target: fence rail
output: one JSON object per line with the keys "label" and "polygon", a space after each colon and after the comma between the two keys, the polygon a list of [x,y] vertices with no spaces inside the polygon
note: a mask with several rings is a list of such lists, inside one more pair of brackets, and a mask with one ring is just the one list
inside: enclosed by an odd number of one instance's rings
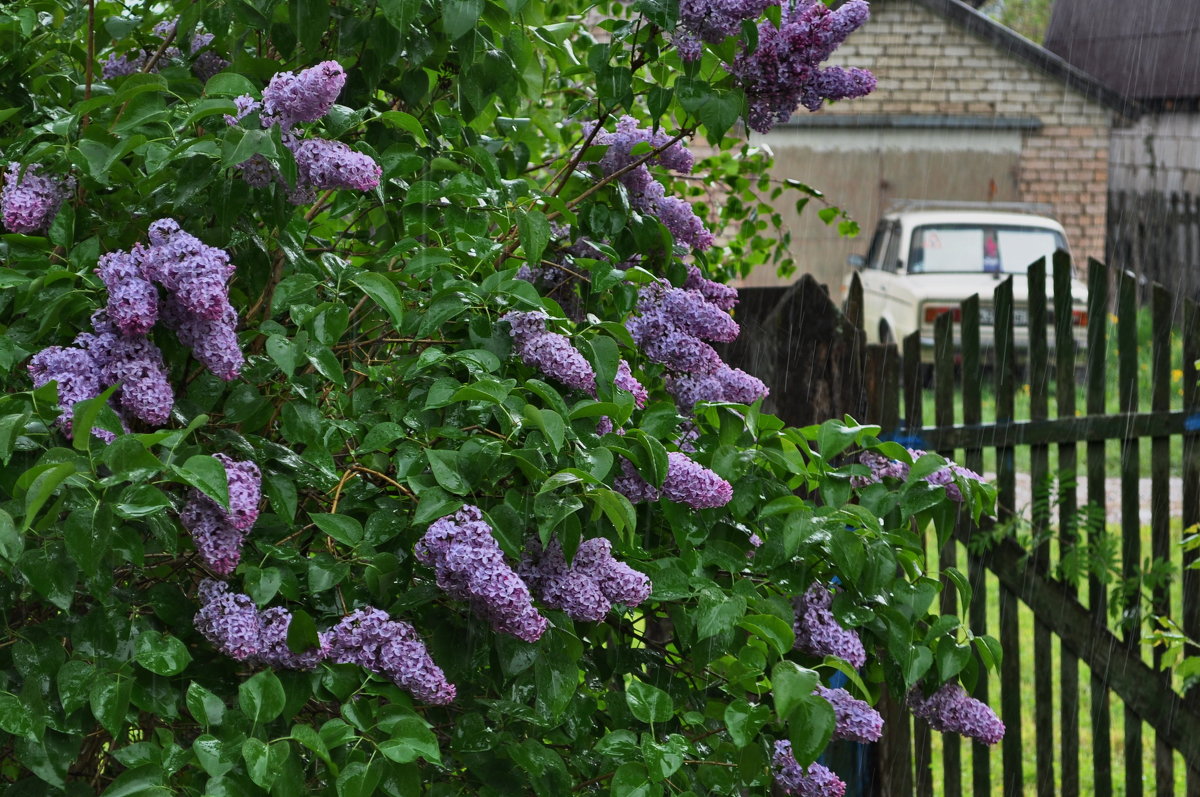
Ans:
{"label": "fence rail", "polygon": [[[1109,586],[1099,573],[1090,574],[1085,590],[1061,578],[1062,567],[1083,544],[1095,552],[1119,546],[1120,576],[1137,582],[1146,556],[1187,566],[1198,559],[1196,550],[1180,554],[1180,531],[1200,521],[1200,403],[1195,362],[1200,356],[1200,308],[1158,286],[1146,291],[1135,274],[1123,273],[1113,280],[1104,264],[1089,263],[1087,351],[1077,352],[1071,328],[1071,262],[1061,253],[1052,263],[1054,313],[1047,314],[1047,264],[1043,260],[1029,269],[1028,419],[1016,420],[1017,375],[1011,279],[1000,284],[994,294],[993,419],[984,420],[978,296],[963,303],[958,352],[950,313],[935,321],[934,417],[929,425],[924,417],[919,338],[915,334],[902,342],[903,360],[894,347],[868,346],[864,353],[867,416],[897,438],[909,440],[984,472],[986,452],[994,466],[998,488],[998,524],[1015,520],[1017,455],[1027,462],[1033,500],[1026,548],[1006,537],[980,552],[975,544],[981,531],[964,524],[957,531],[975,596],[968,610],[972,630],[984,633],[994,617],[1004,653],[998,679],[982,681],[975,695],[998,705],[1007,729],[998,757],[986,746],[971,744],[968,794],[992,794],[997,773],[1003,794],[1080,794],[1086,775],[1089,793],[1141,795],[1148,783],[1158,795],[1173,794],[1177,780],[1185,780],[1188,794],[1200,794],[1200,700],[1178,694],[1161,665],[1160,649],[1148,660],[1140,632],[1138,592],[1116,593],[1122,622],[1108,622]],[[953,737],[935,745],[925,724],[892,711],[884,744],[882,794],[963,794],[966,751]],[[1200,639],[1200,570],[1182,569],[1182,576],[1153,586],[1152,612],[1164,617],[1179,603],[1183,613],[1173,619],[1194,639]],[[1141,406],[1137,318],[1139,286],[1149,298],[1151,318],[1148,406]],[[1168,497],[1173,442],[1182,453],[1182,524],[1172,526]],[[1120,526],[1108,526],[1108,476],[1120,476]],[[947,544],[939,554],[936,568],[957,566],[960,548]],[[1141,446],[1150,446],[1149,495],[1142,495]],[[1075,486],[1081,465],[1087,477],[1087,512],[1077,504]],[[1085,365],[1084,414],[1078,415],[1076,364]],[[1141,504],[1148,501],[1150,551],[1142,551]],[[1109,341],[1109,285],[1115,287],[1116,335]],[[1118,473],[1110,475],[1107,448],[1114,441],[1121,446]],[[1171,371],[1182,374],[1182,399],[1172,404]],[[1022,681],[1033,677],[1033,706],[1023,705]],[[1084,701],[1091,747],[1081,751]],[[1117,347],[1117,374],[1108,372],[1108,345]],[[944,589],[943,610],[955,612],[954,589]],[[1143,747],[1153,739],[1152,767],[1143,768]],[[1114,751],[1110,736],[1117,718],[1124,729]],[[1032,645],[1024,648],[1021,625],[1032,626]],[[1174,327],[1182,330],[1173,362],[1171,344]],[[861,301],[861,286],[854,285],[849,306]],[[940,751],[941,772],[933,773],[934,750]],[[995,611],[988,604],[989,585],[998,597]],[[1115,752],[1125,761],[1121,772],[1114,772]],[[1052,517],[1051,491],[1057,496],[1057,518]]]}

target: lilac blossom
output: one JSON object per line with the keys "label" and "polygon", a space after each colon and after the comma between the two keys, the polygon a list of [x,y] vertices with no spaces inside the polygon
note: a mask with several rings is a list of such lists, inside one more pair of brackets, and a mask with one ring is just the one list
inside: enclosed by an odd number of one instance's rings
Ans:
{"label": "lilac blossom", "polygon": [[663,495],[670,500],[688,505],[695,509],[714,508],[722,506],[731,501],[733,492],[731,485],[712,471],[691,460],[686,454],[679,452],[668,452],[668,472],[662,488]]}
{"label": "lilac blossom", "polygon": [[291,147],[295,156],[298,173],[298,184],[319,190],[346,189],[365,191],[378,187],[382,172],[381,167],[369,156],[355,151],[342,142],[313,138],[301,140]]}
{"label": "lilac blossom", "polygon": [[200,559],[212,572],[222,576],[228,576],[235,570],[240,560],[242,547],[246,533],[233,526],[227,515],[218,504],[197,491],[193,490],[179,515],[181,523],[191,536]]}
{"label": "lilac blossom", "polygon": [[826,767],[818,763],[812,763],[806,769],[801,766],[792,753],[791,742],[784,740],[775,741],[772,768],[776,785],[784,794],[802,797],[843,797],[846,790],[845,783]]}
{"label": "lilac blossom", "polygon": [[727,342],[735,340],[739,333],[739,326],[728,313],[708,301],[700,291],[672,287],[667,281],[660,280],[643,287],[639,292],[638,311],[643,314],[660,314],[670,319],[671,323],[682,331],[705,340]]}
{"label": "lilac blossom", "polygon": [[708,344],[693,336],[683,332],[673,325],[669,319],[658,313],[631,317],[626,321],[626,327],[641,350],[651,361],[665,365],[670,369],[687,373],[711,373],[719,369],[723,364],[719,354]]}
{"label": "lilac blossom", "polygon": [[385,612],[372,607],[356,610],[327,631],[328,658],[334,662],[355,664],[390,679],[425,703],[443,705],[452,702],[456,695],[456,688],[446,680],[444,673],[432,660],[423,642],[412,626],[405,622],[391,619]]}
{"label": "lilac blossom", "polygon": [[840,626],[833,616],[831,609],[833,594],[829,589],[818,583],[813,583],[807,591],[796,600],[796,618],[793,626],[795,634],[795,648],[811,655],[818,656],[834,655],[842,659],[857,669],[866,663],[866,651],[857,633]]}
{"label": "lilac blossom", "polygon": [[31,164],[22,171],[21,163],[10,162],[7,172],[4,187],[0,191],[0,210],[5,228],[14,233],[33,234],[48,230],[62,203],[75,188],[74,178],[63,179],[43,174],[41,164]]}
{"label": "lilac blossom", "polygon": [[263,628],[262,618],[254,602],[248,595],[230,592],[227,584],[207,578],[200,585],[201,610],[194,617],[194,627],[223,654],[238,661],[245,661],[255,656],[261,648]]}
{"label": "lilac blossom", "polygon": [[633,375],[629,364],[626,360],[620,359],[614,380],[614,386],[627,391],[633,395],[635,406],[640,409],[644,407],[648,398],[648,391]]}
{"label": "lilac blossom", "polygon": [[158,292],[154,285],[143,276],[137,257],[130,253],[118,250],[101,256],[96,271],[108,290],[107,316],[123,335],[144,334],[149,332],[157,320],[159,308]]}
{"label": "lilac blossom", "polygon": [[784,5],[780,27],[768,20],[759,24],[757,46],[753,51],[743,50],[736,58],[730,72],[743,85],[749,105],[747,123],[754,130],[766,134],[776,123],[786,121],[800,104],[812,111],[818,110],[826,99],[837,100],[863,96],[873,90],[876,82],[874,76],[862,69],[820,68],[820,63],[826,60],[848,35],[862,25],[869,15],[868,3],[863,0],[850,0],[832,11],[822,2],[805,1]]}
{"label": "lilac blossom", "polygon": [[[878,453],[868,451],[862,453],[859,458],[860,463],[868,466],[870,473],[864,476],[854,476],[851,480],[852,486],[860,488],[879,482],[886,478],[892,478],[904,481],[908,479],[911,467],[906,463],[890,459]],[[946,458],[946,465],[923,477],[925,481],[932,486],[945,488],[947,497],[956,502],[961,503],[964,497],[958,482],[964,480],[978,483],[983,481],[983,476]],[[907,453],[914,462],[926,455],[926,451],[909,448]]]}
{"label": "lilac blossom", "polygon": [[699,59],[701,41],[718,44],[730,36],[741,33],[742,21],[757,19],[769,6],[778,4],[779,0],[679,0],[679,26],[674,35],[674,43],[685,62]]}
{"label": "lilac blossom", "polygon": [[[39,388],[52,381],[57,382],[58,400],[62,413],[57,422],[67,435],[71,437],[72,409],[75,403],[98,396],[104,390],[100,380],[100,369],[91,353],[82,349],[73,347],[51,346],[34,355],[29,362],[28,368],[35,388]],[[92,432],[107,442],[114,438],[111,433],[97,429]]]}
{"label": "lilac blossom", "polygon": [[924,695],[918,686],[909,693],[908,702],[914,716],[925,720],[935,730],[961,734],[985,744],[995,744],[1003,738],[1005,731],[1004,724],[986,703],[970,697],[960,685],[948,682],[928,696]]}
{"label": "lilac blossom", "polygon": [[168,297],[162,307],[163,320],[167,327],[175,331],[181,343],[191,348],[196,359],[215,375],[224,380],[230,381],[238,377],[245,359],[236,335],[237,317],[236,311],[227,304],[221,317],[216,319],[208,319],[191,314],[173,297]]}
{"label": "lilac blossom", "polygon": [[[615,131],[598,130],[592,140],[592,145],[608,147],[598,164],[602,172],[607,175],[621,170],[645,155],[632,155],[633,148],[640,143],[648,144],[652,150],[663,150],[645,162],[657,164],[676,172],[691,173],[695,159],[682,143],[664,132],[641,128],[636,118],[626,115],[618,120]],[[595,128],[595,122],[584,123],[583,132],[586,138]]]}
{"label": "lilac blossom", "polygon": [[813,692],[828,701],[833,708],[836,722],[833,738],[863,742],[873,742],[881,739],[883,722],[882,716],[866,702],[853,697],[849,692],[842,688],[829,688],[819,684]]}
{"label": "lilac blossom", "polygon": [[623,495],[632,503],[638,503],[659,500],[662,491],[652,486],[641,477],[633,463],[621,457],[621,474],[613,481],[613,489]]}
{"label": "lilac blossom", "polygon": [[248,531],[257,520],[261,498],[261,473],[257,465],[251,461],[239,461],[221,453],[217,453],[213,456],[222,463],[226,471],[230,507],[226,517],[234,527],[241,531]]}
{"label": "lilac blossom", "polygon": [[567,564],[558,540],[552,540],[543,551],[536,541],[530,541],[520,567],[519,573],[546,605],[563,611],[574,620],[594,622],[601,620],[615,603],[636,607],[650,595],[651,585],[648,577],[612,557],[610,541],[603,538],[592,538],[581,543],[571,564]]}
{"label": "lilac blossom", "polygon": [[189,53],[194,58],[191,68],[193,73],[202,81],[206,82],[228,66],[230,62],[211,49],[207,49],[212,43],[215,37],[210,33],[194,33],[189,48]]}
{"label": "lilac blossom", "polygon": [[263,92],[263,127],[278,123],[284,131],[290,130],[296,123],[317,121],[329,112],[345,84],[346,74],[340,64],[331,60],[300,71],[299,73],[281,72],[275,74]]}
{"label": "lilac blossom", "polygon": [[723,310],[732,310],[738,301],[738,293],[735,287],[704,278],[698,267],[693,265],[688,267],[688,276],[683,286],[685,289],[699,291],[707,301]]}
{"label": "lilac blossom", "polygon": [[253,657],[256,662],[275,669],[312,670],[327,657],[327,634],[318,634],[318,645],[300,653],[293,652],[287,644],[287,635],[293,616],[291,612],[282,607],[273,607],[259,614],[261,628],[259,649]]}
{"label": "lilac blossom", "polygon": [[488,618],[495,630],[510,634],[528,642],[536,641],[544,632],[549,623],[533,606],[528,587],[505,561],[504,556],[480,510],[473,506],[465,506],[453,515],[446,516],[433,523],[415,547],[416,560],[435,569],[437,584],[452,597],[468,601],[474,609]]}
{"label": "lilac blossom", "polygon": [[160,426],[166,423],[174,403],[174,395],[161,350],[143,334],[122,335],[111,322],[104,311],[97,311],[92,318],[94,333],[84,333],[77,337],[76,342],[91,353],[98,366],[102,384],[121,386],[115,398],[120,408],[148,424]]}
{"label": "lilac blossom", "polygon": [[143,50],[138,50],[132,58],[125,54],[118,55],[112,52],[101,64],[101,75],[103,80],[111,80],[115,78],[127,76],[141,71],[150,56]]}
{"label": "lilac blossom", "polygon": [[733,369],[723,364],[712,374],[684,374],[666,377],[666,386],[669,393],[675,398],[677,405],[682,412],[690,412],[698,401],[739,403],[749,405],[769,394],[768,388],[758,379],[740,369]]}
{"label": "lilac blossom", "polygon": [[537,369],[567,386],[594,395],[595,391],[595,374],[590,364],[565,336],[546,330],[547,314],[542,311],[511,311],[500,318],[508,322],[515,352],[525,364]]}
{"label": "lilac blossom", "polygon": [[225,114],[224,119],[229,126],[235,126],[252,113],[259,111],[263,107],[261,103],[248,94],[236,97],[234,101],[235,107],[235,114],[231,115]]}
{"label": "lilac blossom", "polygon": [[175,220],[167,218],[151,223],[149,230],[150,247],[137,247],[143,275],[161,285],[171,294],[182,309],[201,318],[212,320],[222,318],[228,305],[228,282],[236,269],[224,251],[207,245],[194,236],[182,230]]}

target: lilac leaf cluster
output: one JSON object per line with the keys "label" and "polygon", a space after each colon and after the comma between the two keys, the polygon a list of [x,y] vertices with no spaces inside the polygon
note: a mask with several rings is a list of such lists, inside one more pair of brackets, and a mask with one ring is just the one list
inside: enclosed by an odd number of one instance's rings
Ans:
{"label": "lilac leaf cluster", "polygon": [[781,24],[778,28],[770,20],[759,23],[757,48],[740,52],[729,71],[742,85],[748,100],[747,124],[757,132],[766,133],[777,123],[786,121],[801,104],[810,111],[818,110],[826,100],[839,100],[864,96],[875,88],[876,80],[870,72],[861,68],[819,67],[852,32],[865,23],[869,15],[867,0],[850,0],[832,11],[820,0],[800,0],[783,5]]}
{"label": "lilac leaf cluster", "polygon": [[839,625],[831,612],[833,594],[827,587],[814,582],[807,591],[796,599],[796,617],[793,628],[795,635],[795,648],[811,655],[820,656],[832,655],[841,658],[855,668],[860,668],[866,663],[866,651],[857,633]]}
{"label": "lilac leaf cluster", "polygon": [[13,233],[34,234],[48,230],[65,199],[74,191],[76,183],[73,177],[60,178],[42,173],[42,164],[35,163],[23,168],[18,162],[10,162],[5,177],[4,187],[0,191],[0,213],[5,228]]}
{"label": "lilac leaf cluster", "polygon": [[969,696],[959,684],[948,682],[928,696],[924,695],[918,686],[910,692],[907,701],[913,715],[928,722],[930,727],[943,732],[958,733],[986,744],[996,744],[1004,737],[1005,725],[987,704]]}
{"label": "lilac leaf cluster", "polygon": [[261,474],[256,464],[250,461],[238,461],[220,453],[213,455],[225,466],[230,508],[226,510],[206,495],[195,489],[189,491],[187,502],[180,512],[180,520],[191,536],[201,559],[212,572],[224,576],[231,574],[239,562],[244,539],[257,519],[261,497]]}
{"label": "lilac leaf cluster", "polygon": [[[715,239],[687,201],[666,195],[664,186],[653,177],[647,165],[652,163],[680,173],[691,173],[695,159],[680,142],[662,132],[641,128],[634,117],[622,116],[613,132],[602,130],[594,132],[593,144],[608,147],[597,166],[606,177],[624,171],[616,178],[628,192],[631,205],[638,210],[658,218],[671,232],[676,241],[686,246],[702,250],[710,247]],[[640,165],[627,168],[645,156],[633,154],[634,146],[643,143],[660,152]],[[584,125],[585,138],[595,130],[595,122]]]}
{"label": "lilac leaf cluster", "polygon": [[256,155],[238,166],[245,182],[256,188],[278,183],[286,188],[289,201],[298,205],[313,202],[317,190],[344,189],[366,191],[377,188],[382,176],[382,169],[372,157],[354,150],[344,143],[318,137],[302,138],[295,127],[301,123],[316,122],[330,112],[346,81],[346,73],[339,63],[331,59],[296,73],[288,71],[276,73],[264,90],[261,103],[246,94],[235,100],[236,114],[224,116],[228,125],[235,125],[255,111],[260,111],[260,123],[265,128],[279,125],[284,143],[296,158],[297,184],[288,187],[279,171],[263,155]]}
{"label": "lilac leaf cluster", "polygon": [[392,620],[385,612],[372,608],[357,610],[327,630],[318,634],[319,645],[301,653],[293,652],[287,644],[287,634],[292,618],[291,612],[281,606],[260,611],[248,595],[231,592],[224,582],[205,578],[199,588],[201,608],[194,618],[194,626],[217,650],[235,660],[279,669],[312,670],[322,661],[354,664],[386,677],[425,703],[446,704],[454,699],[456,691],[429,655],[421,639],[409,623]]}
{"label": "lilac leaf cluster", "polygon": [[572,563],[568,564],[558,541],[553,538],[543,551],[536,540],[529,540],[518,573],[547,606],[564,611],[572,619],[590,622],[600,621],[611,609],[614,602],[634,608],[648,598],[652,587],[648,577],[612,556],[611,542],[604,538],[593,538],[581,542]]}
{"label": "lilac leaf cluster", "polygon": [[488,619],[494,630],[512,635],[527,642],[533,642],[540,638],[549,623],[533,606],[529,588],[517,573],[509,566],[479,508],[469,505],[432,523],[414,549],[418,561],[434,569],[438,586],[453,598],[468,601],[474,610]]}
{"label": "lilac leaf cluster", "polygon": [[660,497],[665,497],[672,501],[685,504],[695,509],[715,508],[726,505],[732,498],[732,485],[711,470],[695,462],[682,452],[669,452],[667,473],[661,489],[655,488],[643,479],[634,466],[626,459],[621,459],[621,473],[614,481],[613,488],[624,495],[633,503],[656,500]]}
{"label": "lilac leaf cluster", "polygon": [[862,742],[877,742],[882,736],[883,719],[879,712],[865,702],[854,697],[844,688],[831,688],[818,684],[813,693],[828,701],[833,708],[835,716],[834,738]]}
{"label": "lilac leaf cluster", "polygon": [[806,769],[799,764],[792,752],[791,742],[784,740],[775,741],[772,762],[772,770],[775,780],[775,784],[782,793],[802,797],[843,797],[846,790],[846,784],[824,765],[817,763],[810,764]]}
{"label": "lilac leaf cluster", "polygon": [[549,317],[544,311],[510,311],[499,319],[508,323],[515,351],[523,363],[538,370],[565,385],[595,396],[595,374],[590,363],[571,343],[566,336],[546,330],[546,322]]}

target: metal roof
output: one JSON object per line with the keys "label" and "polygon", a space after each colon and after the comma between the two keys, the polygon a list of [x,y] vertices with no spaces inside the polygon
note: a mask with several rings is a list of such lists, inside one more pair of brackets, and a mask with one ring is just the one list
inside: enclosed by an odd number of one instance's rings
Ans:
{"label": "metal roof", "polygon": [[1055,0],[1045,44],[1046,48],[1093,76],[1112,90],[1136,100],[1168,100],[1200,97],[1200,3],[1195,0]]}
{"label": "metal roof", "polygon": [[[1031,41],[960,0],[914,0],[918,4],[936,13],[1003,50],[1024,61],[1090,99],[1126,116],[1136,118],[1142,109],[1130,97],[1098,79],[1075,63],[1050,50]],[[1092,3],[1127,7],[1140,3],[1165,3],[1169,0],[1079,0],[1080,7],[1089,7]],[[1182,4],[1193,3],[1200,7],[1200,0],[1175,0]],[[1057,14],[1057,6],[1067,0],[1056,0],[1055,9]]]}

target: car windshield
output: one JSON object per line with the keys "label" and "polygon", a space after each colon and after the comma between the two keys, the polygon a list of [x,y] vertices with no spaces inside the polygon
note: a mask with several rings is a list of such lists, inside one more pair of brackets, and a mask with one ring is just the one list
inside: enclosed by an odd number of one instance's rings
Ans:
{"label": "car windshield", "polygon": [[1048,260],[1057,249],[1067,249],[1062,235],[1055,230],[1037,227],[967,224],[922,225],[913,230],[908,261],[909,273],[999,273],[1024,274],[1032,263],[1044,256]]}

